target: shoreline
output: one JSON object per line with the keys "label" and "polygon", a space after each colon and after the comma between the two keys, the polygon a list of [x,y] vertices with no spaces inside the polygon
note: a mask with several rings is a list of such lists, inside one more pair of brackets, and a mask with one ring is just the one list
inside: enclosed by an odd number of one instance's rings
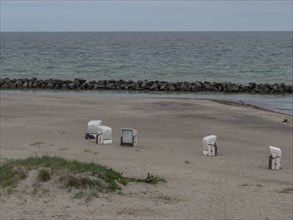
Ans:
{"label": "shoreline", "polygon": [[[12,89],[4,90],[0,90],[0,94],[28,94],[26,95],[35,94],[46,95],[55,96],[53,95],[62,96],[76,96],[95,97],[93,96],[117,97],[126,98],[124,97],[137,98],[155,98],[160,99],[164,98],[175,99],[179,99],[210,100],[218,102],[229,102],[237,104],[244,106],[250,106],[262,110],[285,114],[285,115],[292,116],[293,114],[293,98],[290,94],[284,95],[271,95],[249,94],[230,94],[208,93],[204,93],[204,92],[192,94],[193,93],[183,92],[180,93],[176,92],[155,92],[133,91],[126,91],[122,90],[118,91],[112,90],[81,90],[77,91],[73,90],[66,90],[26,89]],[[279,109],[281,105],[283,108]]]}

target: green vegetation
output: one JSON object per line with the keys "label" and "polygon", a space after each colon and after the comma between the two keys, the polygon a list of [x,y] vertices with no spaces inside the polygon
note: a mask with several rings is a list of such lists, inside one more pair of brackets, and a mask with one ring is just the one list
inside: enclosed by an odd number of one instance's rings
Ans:
{"label": "green vegetation", "polygon": [[[42,182],[46,182],[51,180],[59,182],[61,187],[66,189],[69,191],[75,190],[74,198],[79,198],[86,197],[86,199],[90,199],[94,197],[98,197],[98,193],[112,192],[116,190],[120,190],[122,186],[127,184],[129,182],[143,182],[152,184],[156,184],[159,182],[164,182],[166,181],[162,178],[148,174],[146,179],[140,179],[124,177],[119,173],[110,168],[100,165],[92,163],[85,163],[74,160],[68,160],[58,157],[43,156],[41,157],[29,157],[25,159],[7,160],[0,165],[0,185],[2,189],[6,188],[8,192],[13,192],[19,182],[29,176],[32,171],[38,171],[38,174],[34,184],[40,185]],[[32,186],[36,190],[40,187]]]}
{"label": "green vegetation", "polygon": [[87,153],[93,153],[94,155],[98,155],[99,153],[98,152],[94,152],[87,149],[85,149],[84,152]]}
{"label": "green vegetation", "polygon": [[293,186],[289,186],[284,188],[280,190],[279,189],[279,193],[288,193],[293,192]]}
{"label": "green vegetation", "polygon": [[163,178],[151,175],[152,174],[148,173],[146,178],[142,179],[138,178],[127,178],[128,181],[135,182],[144,182],[150,184],[156,184],[160,182],[165,182],[167,181]]}
{"label": "green vegetation", "polygon": [[251,185],[247,183],[245,183],[241,184],[242,187],[251,186]]}
{"label": "green vegetation", "polygon": [[66,150],[70,150],[66,147],[61,147],[63,148],[58,148],[58,150],[62,151]]}
{"label": "green vegetation", "polygon": [[87,201],[89,201],[94,198],[98,198],[99,196],[97,192],[93,191],[80,191],[76,193],[75,193],[73,197],[73,198],[78,199],[86,198],[84,199]]}
{"label": "green vegetation", "polygon": [[44,142],[38,141],[36,142],[35,142],[29,145],[32,146],[36,146],[40,148],[42,144],[46,144]]}
{"label": "green vegetation", "polygon": [[[74,160],[73,161],[69,161],[59,157],[41,156],[43,157],[30,157],[26,159],[8,160],[0,166],[0,184],[2,187],[11,186],[15,186],[21,180],[27,177],[28,172],[35,169],[42,168],[39,172],[39,179],[43,181],[48,181],[50,178],[50,174],[47,169],[51,170],[52,174],[57,174],[68,173],[60,179],[65,180],[66,186],[71,187],[77,187],[84,186],[88,187],[99,184],[98,182],[102,180],[105,184],[104,185],[105,188],[111,190],[119,189],[118,183],[126,185],[128,181],[117,172],[111,169],[97,164],[91,163],[85,163]],[[82,177],[74,176],[78,173],[86,173],[89,175]],[[85,180],[91,176],[96,178],[95,182],[91,179]],[[77,181],[74,186],[69,183],[73,181]]]}
{"label": "green vegetation", "polygon": [[40,170],[39,171],[38,176],[39,180],[43,181],[44,182],[48,182],[46,181],[50,180],[51,176],[50,177],[50,172],[46,169],[42,169]]}

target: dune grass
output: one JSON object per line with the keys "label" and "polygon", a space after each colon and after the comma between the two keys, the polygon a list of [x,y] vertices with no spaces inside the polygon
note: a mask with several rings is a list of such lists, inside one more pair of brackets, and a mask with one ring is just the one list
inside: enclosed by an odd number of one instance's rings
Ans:
{"label": "dune grass", "polygon": [[49,170],[45,169],[40,169],[42,170],[39,170],[38,176],[39,180],[44,181],[42,182],[46,182],[50,180],[51,176]]}
{"label": "dune grass", "polygon": [[293,192],[293,186],[289,186],[287,187],[286,187],[278,191],[280,193],[288,193]]}
{"label": "dune grass", "polygon": [[33,157],[29,157],[25,159],[13,159],[7,160],[0,165],[0,187],[8,189],[8,192],[17,187],[20,181],[28,177],[29,173],[34,170],[38,170],[38,175],[35,181],[38,183],[47,182],[53,179],[59,182],[61,187],[69,190],[76,189],[80,191],[74,197],[79,198],[85,195],[89,195],[92,197],[97,197],[98,193],[104,193],[119,190],[129,182],[141,182],[153,184],[157,184],[159,182],[165,182],[164,179],[150,174],[144,179],[125,177],[120,173],[110,168],[94,163],[86,163],[75,160],[67,160],[63,158],[54,156],[42,156],[40,157],[37,156]]}
{"label": "dune grass", "polygon": [[140,179],[142,178],[127,178],[128,181],[133,182],[142,182],[150,184],[156,184],[160,182],[165,182],[167,181],[163,178],[156,176],[154,176],[149,173],[148,173],[146,178]]}
{"label": "dune grass", "polygon": [[[88,186],[98,184],[99,180],[103,181],[107,184],[100,184],[105,186],[108,190],[114,190],[119,188],[118,183],[125,185],[127,184],[127,180],[119,173],[110,168],[100,165],[92,163],[85,163],[74,160],[66,160],[62,158],[58,157],[43,156],[41,157],[29,157],[25,159],[9,160],[5,161],[0,167],[0,186],[4,187],[11,186],[16,186],[19,181],[27,177],[29,171],[32,170],[42,168],[39,172],[39,179],[43,181],[48,181],[51,174],[45,169],[50,169],[53,176],[54,175],[66,173],[65,177],[61,178],[61,180],[65,180],[70,182],[70,179],[75,178],[74,180],[78,182],[77,177],[74,177],[75,174],[82,173],[87,173],[89,176],[96,177],[96,180],[93,179],[89,180],[84,176],[79,180],[83,185]],[[69,188],[70,184],[66,184]],[[84,183],[88,181],[88,184]]]}

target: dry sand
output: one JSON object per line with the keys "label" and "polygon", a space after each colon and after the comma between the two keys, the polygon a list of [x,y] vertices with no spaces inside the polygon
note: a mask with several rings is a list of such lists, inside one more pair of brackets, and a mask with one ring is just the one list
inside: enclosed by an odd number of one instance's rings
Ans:
{"label": "dry sand", "polygon": [[[21,193],[1,197],[1,219],[151,219],[292,219],[293,193],[279,193],[284,187],[292,186],[292,118],[293,117],[240,105],[229,105],[206,100],[134,98],[74,97],[33,94],[27,95],[1,94],[1,162],[6,158],[24,158],[30,155],[54,155],[87,162],[94,162],[108,166],[124,174],[124,176],[144,178],[149,173],[165,178],[167,182],[156,185],[150,185],[142,183],[131,183],[122,189],[122,194],[110,193],[87,202],[81,199],[73,199],[71,194],[53,184],[46,184],[47,193],[41,196],[34,196]],[[94,140],[84,140],[87,122],[93,119],[101,119],[103,123],[113,129],[113,145],[97,145]],[[138,147],[119,147],[120,131],[121,127],[132,127],[138,131]],[[202,137],[212,134],[219,136],[217,142],[219,155],[215,157],[202,157]],[[268,170],[269,145],[279,146],[282,150],[282,170],[276,171]],[[22,182],[20,187],[29,188],[30,179]],[[286,117],[291,123],[281,123]]]}

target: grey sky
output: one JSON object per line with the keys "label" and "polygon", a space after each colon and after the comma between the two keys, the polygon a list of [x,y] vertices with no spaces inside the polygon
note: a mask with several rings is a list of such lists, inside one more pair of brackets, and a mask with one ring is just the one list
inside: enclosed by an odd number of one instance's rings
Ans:
{"label": "grey sky", "polygon": [[292,31],[292,0],[284,1],[280,0],[274,1],[267,0],[259,1],[248,0],[244,1],[170,1],[61,1],[24,1],[1,0],[1,31]]}

